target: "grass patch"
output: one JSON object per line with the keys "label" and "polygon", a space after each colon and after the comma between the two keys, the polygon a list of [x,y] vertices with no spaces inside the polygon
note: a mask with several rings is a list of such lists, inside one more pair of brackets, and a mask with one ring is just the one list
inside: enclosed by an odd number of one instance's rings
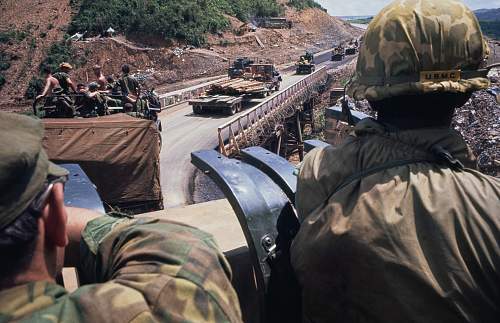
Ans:
{"label": "grass patch", "polygon": [[39,77],[33,77],[30,81],[28,85],[28,87],[25,93],[25,98],[28,99],[35,99],[37,95],[43,91],[44,85],[44,80]]}
{"label": "grass patch", "polygon": [[5,43],[20,42],[24,40],[27,36],[27,33],[23,31],[19,31],[14,29],[12,30],[0,31],[0,43]]}
{"label": "grass patch", "polygon": [[74,51],[71,45],[71,41],[63,40],[53,44],[49,49],[47,54],[45,58],[42,62],[40,66],[49,66],[55,72],[58,68],[60,63],[64,62],[68,62],[74,64],[75,64],[74,57]]}

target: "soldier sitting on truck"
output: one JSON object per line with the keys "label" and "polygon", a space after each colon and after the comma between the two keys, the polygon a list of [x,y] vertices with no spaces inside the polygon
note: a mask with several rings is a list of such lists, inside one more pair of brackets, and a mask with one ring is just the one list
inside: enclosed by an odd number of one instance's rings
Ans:
{"label": "soldier sitting on truck", "polygon": [[73,106],[73,102],[69,96],[65,94],[59,83],[58,79],[52,75],[51,70],[49,66],[43,66],[42,69],[42,74],[45,75],[45,86],[43,92],[37,96],[35,102],[43,98],[47,98],[43,106],[44,113],[39,115],[43,117],[54,117],[58,118],[67,117],[73,117],[75,112]]}
{"label": "soldier sitting on truck", "polygon": [[41,70],[41,74],[45,77],[45,84],[44,89],[42,93],[36,97],[36,100],[52,95],[52,91],[57,88],[61,88],[58,80],[52,75],[52,71],[50,67],[46,65],[44,66],[43,66]]}
{"label": "soldier sitting on truck", "polygon": [[70,63],[64,62],[59,65],[59,71],[53,75],[58,81],[60,85],[60,86],[63,90],[63,93],[67,95],[71,93],[70,89],[75,94],[77,90],[69,75],[69,74],[73,68]]}
{"label": "soldier sitting on truck", "polygon": [[128,65],[125,63],[122,67],[122,72],[123,74],[119,81],[120,86],[123,97],[124,102],[135,104],[138,99],[140,95],[140,86],[137,80],[133,76],[129,75],[130,69]]}
{"label": "soldier sitting on truck", "polygon": [[99,86],[95,81],[89,84],[88,89],[84,84],[80,84],[77,86],[78,94],[75,101],[76,109],[81,117],[89,117],[102,116],[108,114],[107,107],[107,102],[105,94],[99,91]]}
{"label": "soldier sitting on truck", "polygon": [[106,91],[107,89],[107,82],[106,78],[103,74],[102,71],[102,67],[99,65],[94,65],[93,68],[93,72],[96,78],[95,83],[96,81],[99,86],[99,90],[102,91]]}

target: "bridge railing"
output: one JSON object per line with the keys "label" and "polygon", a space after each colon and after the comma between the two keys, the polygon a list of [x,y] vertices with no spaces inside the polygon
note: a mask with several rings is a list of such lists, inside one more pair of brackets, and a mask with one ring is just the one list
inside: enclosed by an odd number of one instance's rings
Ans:
{"label": "bridge railing", "polygon": [[272,115],[275,111],[292,104],[306,92],[326,78],[327,74],[327,67],[322,67],[306,77],[291,85],[272,97],[233,119],[218,127],[219,152],[224,155],[228,156],[234,153],[239,153],[241,147],[240,142],[245,147],[256,145],[251,140],[249,133],[259,129],[261,133],[265,133],[265,126],[269,121],[268,117]]}

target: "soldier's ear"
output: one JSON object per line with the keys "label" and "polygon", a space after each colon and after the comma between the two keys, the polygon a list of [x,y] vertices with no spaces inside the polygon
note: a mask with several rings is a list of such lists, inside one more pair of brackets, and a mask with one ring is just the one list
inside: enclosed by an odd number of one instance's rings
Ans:
{"label": "soldier's ear", "polygon": [[56,183],[53,188],[49,198],[42,217],[45,227],[46,242],[57,247],[64,247],[68,244],[67,225],[67,215],[64,203],[63,183]]}

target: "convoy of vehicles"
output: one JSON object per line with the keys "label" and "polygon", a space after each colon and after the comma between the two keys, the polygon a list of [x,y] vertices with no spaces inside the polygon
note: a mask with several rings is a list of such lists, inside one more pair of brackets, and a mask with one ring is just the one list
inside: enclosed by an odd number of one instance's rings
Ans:
{"label": "convoy of vehicles", "polygon": [[273,63],[252,63],[245,67],[244,72],[237,77],[231,78],[212,84],[204,96],[188,101],[196,115],[207,111],[221,111],[229,115],[233,115],[241,110],[244,101],[253,98],[263,98],[280,89],[282,78]]}

